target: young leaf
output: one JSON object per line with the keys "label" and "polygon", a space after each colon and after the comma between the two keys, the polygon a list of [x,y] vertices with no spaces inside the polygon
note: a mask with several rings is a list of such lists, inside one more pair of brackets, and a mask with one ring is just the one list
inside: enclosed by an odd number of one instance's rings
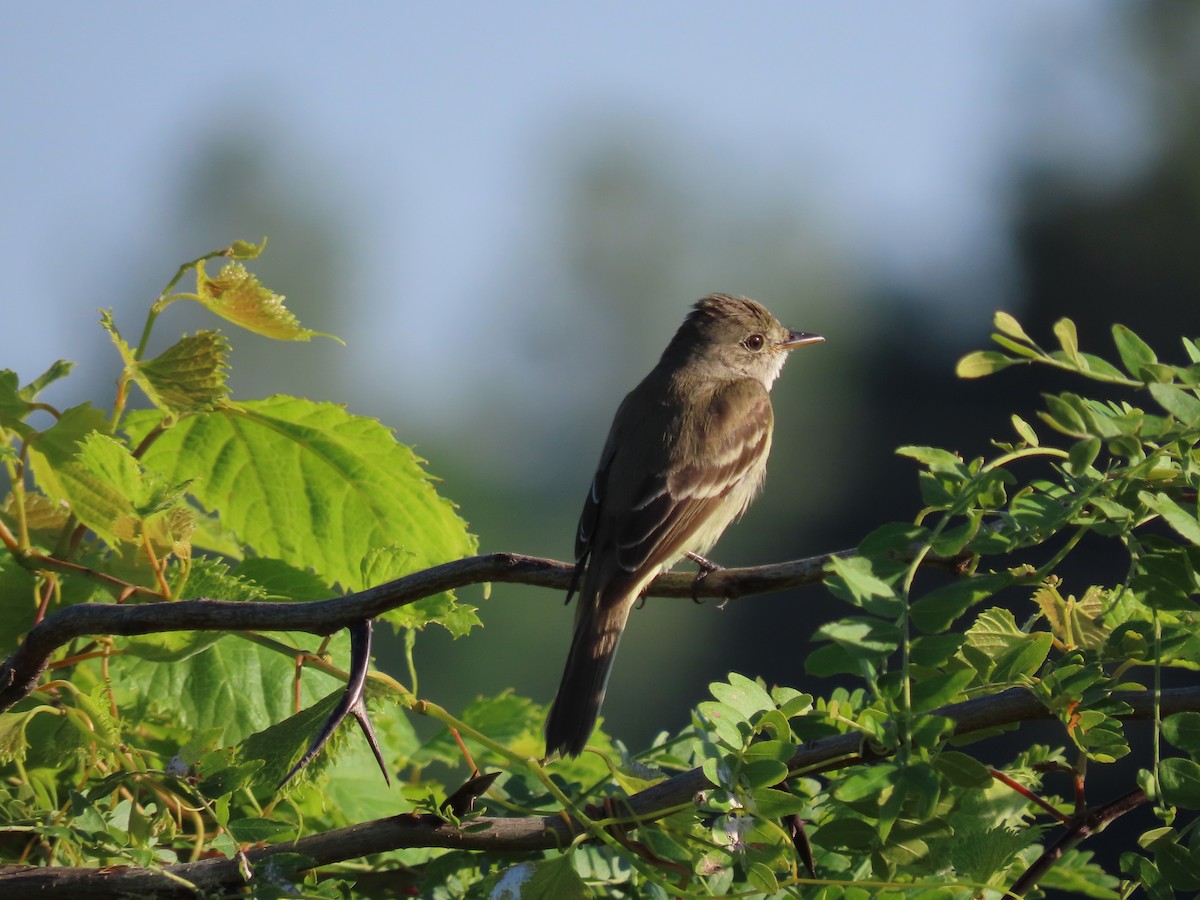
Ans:
{"label": "young leaf", "polygon": [[[207,509],[219,512],[222,523],[258,552],[301,568],[313,568],[332,583],[355,589],[363,586],[362,561],[370,550],[395,544],[410,554],[413,571],[473,554],[477,545],[451,503],[438,495],[419,458],[376,420],[353,416],[337,405],[277,396],[190,416],[165,431],[146,451],[142,462],[174,483],[195,479],[190,492]],[[125,424],[135,443],[162,419],[158,413],[130,413]]]}
{"label": "young leaf", "polygon": [[1012,315],[1002,311],[996,311],[994,318],[994,327],[999,331],[1011,337],[1031,344],[1032,342],[1019,323]]}
{"label": "young leaf", "polygon": [[195,299],[217,315],[252,332],[277,340],[308,341],[318,335],[342,342],[335,336],[303,328],[296,317],[284,305],[285,298],[262,286],[257,277],[247,271],[240,262],[229,262],[216,277],[208,278],[202,260],[196,263],[197,286]]}
{"label": "young leaf", "polygon": [[155,406],[169,413],[177,414],[210,410],[229,395],[225,387],[226,361],[230,346],[225,338],[216,331],[202,331],[186,337],[152,360],[136,363],[128,371]]}
{"label": "young leaf", "polygon": [[1055,334],[1058,339],[1063,350],[1069,360],[1081,368],[1086,368],[1080,357],[1078,347],[1078,340],[1075,326],[1072,320],[1068,318],[1064,318],[1056,322],[1053,328]]}
{"label": "young leaf", "polygon": [[1039,446],[1039,440],[1034,430],[1026,421],[1016,414],[1012,414],[1011,419],[1014,428],[1023,440],[1030,446],[1035,447]]}

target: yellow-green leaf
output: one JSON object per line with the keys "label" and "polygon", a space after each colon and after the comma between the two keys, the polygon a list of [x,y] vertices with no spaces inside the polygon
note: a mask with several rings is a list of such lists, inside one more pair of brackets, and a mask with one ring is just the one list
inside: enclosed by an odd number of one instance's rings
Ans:
{"label": "yellow-green leaf", "polygon": [[983,377],[1020,362],[997,351],[984,351],[980,350],[968,354],[959,360],[956,367],[956,375],[961,378],[968,379]]}
{"label": "yellow-green leaf", "polygon": [[196,263],[197,284],[196,299],[211,311],[225,319],[255,333],[278,340],[307,341],[318,335],[341,341],[335,336],[303,328],[296,317],[284,305],[284,297],[262,286],[257,277],[251,273],[239,262],[231,262],[225,265],[217,276],[210,278],[206,274],[203,260]]}
{"label": "yellow-green leaf", "polygon": [[994,327],[999,331],[1011,337],[1030,343],[1032,342],[1019,323],[1012,315],[1002,311],[996,311],[994,318]]}

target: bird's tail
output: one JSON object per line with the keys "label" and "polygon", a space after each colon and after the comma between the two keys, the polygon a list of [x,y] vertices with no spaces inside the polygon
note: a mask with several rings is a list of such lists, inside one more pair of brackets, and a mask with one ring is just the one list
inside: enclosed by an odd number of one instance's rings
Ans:
{"label": "bird's tail", "polygon": [[548,756],[556,750],[566,755],[575,756],[582,752],[593,730],[605,693],[618,645],[633,603],[623,601],[601,605],[597,596],[591,598],[581,597],[581,605],[563,677],[548,716],[545,730]]}

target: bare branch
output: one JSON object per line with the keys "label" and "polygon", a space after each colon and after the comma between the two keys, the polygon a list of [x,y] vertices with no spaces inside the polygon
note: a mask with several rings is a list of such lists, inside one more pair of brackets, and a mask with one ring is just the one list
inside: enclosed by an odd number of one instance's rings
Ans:
{"label": "bare branch", "polygon": [[[32,628],[19,648],[0,667],[0,713],[5,711],[33,691],[54,650],[79,637],[110,634],[131,635],[162,632],[220,630],[301,631],[325,635],[387,611],[448,590],[485,582],[509,582],[566,590],[574,567],[564,562],[509,553],[496,553],[467,558],[426,569],[367,590],[328,600],[305,603],[277,602],[235,602],[204,599],[136,604],[80,604],[56,612]],[[695,589],[696,596],[731,598],[821,582],[825,565],[833,558],[853,551],[842,552],[758,567],[714,571]],[[664,597],[692,597],[695,577],[686,573],[667,573],[654,580],[647,593]]]}

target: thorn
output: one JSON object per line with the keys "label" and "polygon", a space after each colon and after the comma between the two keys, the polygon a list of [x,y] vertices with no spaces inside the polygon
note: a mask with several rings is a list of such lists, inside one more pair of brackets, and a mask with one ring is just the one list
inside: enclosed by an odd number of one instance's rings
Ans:
{"label": "thorn", "polygon": [[387,784],[392,784],[364,703],[364,690],[370,662],[373,627],[372,620],[365,620],[349,626],[351,641],[351,653],[350,676],[343,695],[303,755],[276,787],[277,792],[314,759],[347,716],[353,715],[365,735]]}

